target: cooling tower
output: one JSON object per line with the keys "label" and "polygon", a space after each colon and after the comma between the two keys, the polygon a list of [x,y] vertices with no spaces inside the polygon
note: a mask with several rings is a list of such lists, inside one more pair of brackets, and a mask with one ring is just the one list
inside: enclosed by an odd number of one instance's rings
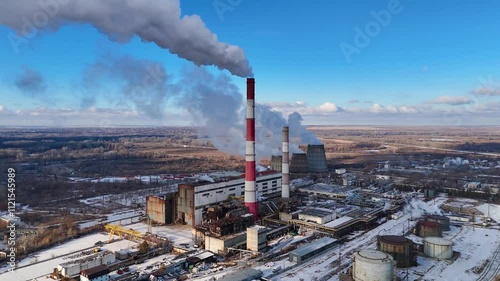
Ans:
{"label": "cooling tower", "polygon": [[308,172],[326,172],[328,171],[324,145],[308,145],[307,154],[307,158]]}
{"label": "cooling tower", "polygon": [[256,172],[255,149],[255,100],[254,102],[255,94],[255,82],[254,78],[247,78],[247,96],[246,119],[246,154],[245,158],[246,160],[245,183],[245,206],[248,207],[249,211],[253,216],[254,220],[257,220],[258,214],[256,192]]}
{"label": "cooling tower", "polygon": [[290,165],[290,172],[293,173],[307,173],[308,171],[307,157],[305,153],[294,153],[291,160]]}
{"label": "cooling tower", "polygon": [[276,171],[281,172],[282,170],[282,158],[281,154],[280,156],[273,155],[271,159],[271,164],[270,162],[271,169]]}

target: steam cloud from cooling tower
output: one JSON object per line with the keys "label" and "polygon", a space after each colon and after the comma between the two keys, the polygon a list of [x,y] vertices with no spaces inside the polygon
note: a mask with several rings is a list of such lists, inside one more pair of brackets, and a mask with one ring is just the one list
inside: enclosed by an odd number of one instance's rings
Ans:
{"label": "steam cloud from cooling tower", "polygon": [[198,65],[212,65],[229,71],[234,75],[242,77],[252,76],[252,70],[243,50],[237,46],[218,41],[217,36],[208,29],[198,15],[181,16],[180,0],[67,0],[42,1],[28,0],[2,0],[2,7],[0,11],[0,25],[5,25],[15,30],[20,37],[9,36],[11,43],[17,45],[36,35],[39,29],[54,31],[65,25],[74,23],[91,25],[104,34],[111,40],[123,43],[129,42],[135,35],[145,42],[152,42],[171,53],[188,60]]}

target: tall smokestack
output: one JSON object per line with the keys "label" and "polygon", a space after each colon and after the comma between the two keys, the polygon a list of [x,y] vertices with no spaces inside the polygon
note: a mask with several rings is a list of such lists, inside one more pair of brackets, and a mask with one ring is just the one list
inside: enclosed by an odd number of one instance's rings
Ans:
{"label": "tall smokestack", "polygon": [[289,188],[289,129],[288,125],[283,127],[282,138],[282,192],[282,198],[289,198],[290,193]]}
{"label": "tall smokestack", "polygon": [[257,220],[258,216],[258,212],[256,196],[256,178],[255,143],[255,100],[254,102],[255,94],[255,78],[247,78],[247,98],[246,121],[246,160],[245,183],[245,204],[249,209],[250,213],[254,215],[254,220]]}

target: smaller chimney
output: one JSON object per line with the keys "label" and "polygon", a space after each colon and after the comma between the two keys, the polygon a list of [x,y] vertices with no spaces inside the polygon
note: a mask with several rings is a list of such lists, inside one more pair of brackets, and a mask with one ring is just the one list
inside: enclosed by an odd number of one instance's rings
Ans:
{"label": "smaller chimney", "polygon": [[282,142],[282,198],[289,198],[290,194],[289,185],[289,127],[284,125],[283,129],[282,138],[283,138]]}

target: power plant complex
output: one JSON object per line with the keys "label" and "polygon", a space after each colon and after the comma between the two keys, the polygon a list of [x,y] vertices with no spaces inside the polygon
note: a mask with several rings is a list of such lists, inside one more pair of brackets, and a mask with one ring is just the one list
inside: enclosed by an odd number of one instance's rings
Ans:
{"label": "power plant complex", "polygon": [[[74,261],[61,263],[51,276],[89,280],[103,276],[114,270],[122,271],[132,265],[141,263],[157,255],[175,253],[170,261],[162,263],[162,270],[156,269],[155,274],[142,278],[136,276],[115,280],[174,280],[174,275],[183,280],[203,276],[198,271],[209,271],[215,275],[219,269],[235,267],[234,273],[213,278],[232,281],[269,280],[276,276],[294,280],[307,280],[303,277],[294,279],[303,264],[314,264],[318,256],[323,256],[319,260],[336,259],[327,265],[319,263],[317,267],[334,268],[328,274],[338,273],[340,280],[361,281],[392,281],[412,268],[417,267],[421,258],[437,261],[454,262],[461,254],[454,251],[450,232],[455,231],[454,222],[434,208],[429,208],[425,200],[436,200],[436,194],[415,198],[415,194],[408,196],[394,189],[387,176],[349,172],[347,168],[329,169],[324,145],[315,143],[303,147],[305,152],[298,152],[293,142],[294,154],[290,151],[293,132],[291,126],[283,126],[281,132],[281,155],[272,156],[268,170],[257,166],[255,128],[255,78],[247,78],[246,87],[245,171],[220,172],[221,176],[198,175],[190,180],[177,182],[161,192],[145,196],[145,217],[147,231],[109,223],[103,228],[110,233],[108,244],[117,235],[136,244],[133,249],[105,250],[98,248],[90,255]],[[182,229],[184,235],[179,237],[174,233],[164,234],[155,227]],[[290,276],[286,275],[288,270],[293,271]],[[183,243],[176,242],[178,237]]]}

